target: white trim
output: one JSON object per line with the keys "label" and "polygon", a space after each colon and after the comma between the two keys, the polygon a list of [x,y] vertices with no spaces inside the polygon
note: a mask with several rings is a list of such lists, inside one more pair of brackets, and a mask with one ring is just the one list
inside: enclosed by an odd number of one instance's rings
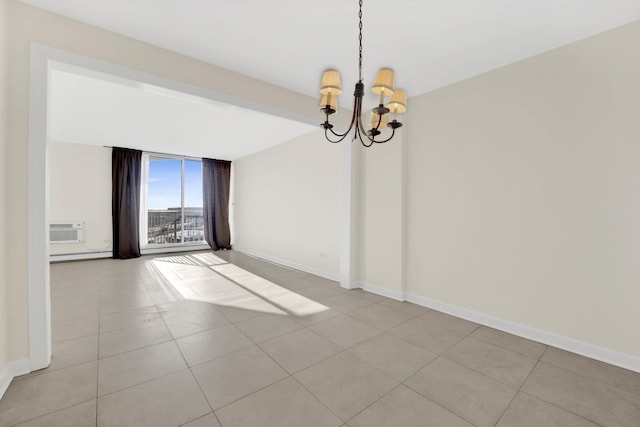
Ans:
{"label": "white trim", "polygon": [[52,262],[73,261],[78,260],[99,259],[108,258],[112,258],[112,250],[107,251],[93,252],[82,253],[64,254],[51,254],[49,257],[49,261]]}
{"label": "white trim", "polygon": [[356,213],[355,194],[357,181],[356,180],[356,156],[355,149],[357,144],[348,138],[340,144],[342,144],[342,160],[341,175],[342,179],[341,192],[341,223],[342,221],[341,234],[340,269],[339,278],[340,286],[347,289],[351,289],[357,287],[355,281],[356,259]]}
{"label": "white trim", "polygon": [[49,194],[48,187],[47,133],[48,121],[48,94],[50,63],[47,52],[40,46],[32,44],[30,52],[29,121],[28,162],[28,288],[29,352],[29,367],[33,370],[45,368],[51,363],[51,322],[49,266],[48,198]]}
{"label": "white trim", "polygon": [[5,368],[0,374],[0,399],[3,397],[11,382],[15,377],[26,374],[30,372],[29,365],[29,359],[24,358],[14,361],[8,364]]}
{"label": "white trim", "polygon": [[258,252],[241,249],[234,247],[234,251],[257,258],[263,259],[276,264],[286,267],[302,271],[311,274],[326,278],[327,279],[335,281],[339,281],[340,275],[338,274],[322,270],[302,264],[279,258]]}
{"label": "white trim", "polygon": [[619,352],[582,341],[559,335],[478,312],[410,293],[405,293],[406,300],[413,303],[493,328],[525,338],[552,346],[633,371],[640,372],[640,357]]}
{"label": "white trim", "polygon": [[311,124],[315,119],[292,111],[284,110],[265,104],[207,89],[187,83],[133,69],[33,42],[30,42],[30,50],[28,170],[28,244],[27,249],[28,275],[29,367],[34,370],[47,367],[51,359],[51,341],[49,267],[48,198],[47,140],[48,118],[48,97],[50,70],[55,69],[78,72],[84,75],[97,75],[106,79],[123,79],[181,92],[230,104],[245,108]]}
{"label": "white trim", "polygon": [[357,282],[357,286],[365,291],[373,293],[381,296],[400,301],[404,301],[404,296],[402,291],[398,290],[390,289],[386,288],[364,282]]}

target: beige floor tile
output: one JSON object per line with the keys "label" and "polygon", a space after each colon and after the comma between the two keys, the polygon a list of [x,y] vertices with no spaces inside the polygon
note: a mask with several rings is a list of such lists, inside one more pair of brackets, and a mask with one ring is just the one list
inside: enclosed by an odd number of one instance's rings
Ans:
{"label": "beige floor tile", "polygon": [[129,281],[121,283],[111,284],[107,286],[102,286],[99,293],[100,297],[100,302],[111,302],[114,300],[119,300],[127,297],[133,299],[144,298],[147,293],[147,287],[142,283],[133,283]]}
{"label": "beige floor tile", "polygon": [[0,401],[0,426],[9,426],[87,401],[96,398],[97,362],[90,362],[85,364],[62,369],[23,379],[15,379]]}
{"label": "beige floor tile", "polygon": [[100,396],[167,375],[188,368],[175,342],[167,342],[101,359],[98,366],[98,395]]}
{"label": "beige floor tile", "polygon": [[189,366],[194,366],[242,349],[252,346],[253,342],[243,334],[233,325],[229,325],[189,336],[176,340],[181,351]]}
{"label": "beige floor tile", "polygon": [[24,423],[19,424],[15,427],[95,427],[96,423],[96,398],[92,400],[54,412]]}
{"label": "beige floor tile", "polygon": [[172,338],[163,321],[159,321],[139,326],[112,331],[100,334],[99,341],[99,358],[102,358],[130,351],[171,340]]}
{"label": "beige floor tile", "polygon": [[374,304],[370,301],[352,296],[348,294],[338,294],[323,299],[318,302],[332,309],[340,311],[344,313],[348,313],[371,305]]}
{"label": "beige floor tile", "polygon": [[309,328],[321,335],[330,341],[344,348],[348,348],[381,333],[382,331],[347,315],[340,315],[325,321],[311,325]]}
{"label": "beige floor tile", "polygon": [[339,311],[330,309],[316,313],[304,315],[295,316],[296,321],[307,327],[324,321],[342,315],[343,313]]}
{"label": "beige floor tile", "polygon": [[176,427],[211,412],[211,409],[189,370],[184,370],[165,377],[122,390],[99,398],[97,416],[99,427],[114,426],[159,427]]}
{"label": "beige floor tile", "polygon": [[626,391],[640,396],[640,373],[634,372],[579,355],[555,348],[550,347],[541,359],[542,361],[603,382],[614,386]]}
{"label": "beige floor tile", "polygon": [[176,302],[180,301],[185,299],[181,293],[175,290],[171,289],[167,289],[163,290],[151,290],[147,292],[157,306],[169,303]]}
{"label": "beige floor tile", "polygon": [[212,408],[216,410],[286,377],[288,374],[269,357],[256,345],[223,357],[218,358],[192,368],[193,373]]}
{"label": "beige floor tile", "polygon": [[438,405],[420,395],[407,387],[401,385],[370,406],[348,423],[350,427],[393,427],[397,426],[408,427],[439,426],[460,427],[473,427],[471,424]]}
{"label": "beige floor tile", "polygon": [[103,333],[121,329],[144,325],[156,322],[163,320],[162,319],[155,306],[148,306],[150,307],[135,308],[131,310],[109,314],[102,314],[100,317],[100,332]]}
{"label": "beige floor tile", "polygon": [[341,293],[340,289],[334,286],[330,286],[314,285],[314,286],[296,291],[297,294],[304,296],[313,300],[317,302],[325,298]]}
{"label": "beige floor tile", "polygon": [[99,314],[99,303],[94,303],[76,306],[69,307],[59,310],[52,307],[51,317],[52,324],[61,322],[78,320],[93,317],[97,317]]}
{"label": "beige floor tile", "polygon": [[405,382],[408,387],[475,425],[479,427],[494,426],[515,395],[517,390],[455,363],[442,358],[438,358]]}
{"label": "beige floor tile", "polygon": [[640,420],[640,397],[607,384],[540,361],[523,386],[522,391],[600,424],[610,426],[637,427]]}
{"label": "beige floor tile", "polygon": [[388,298],[382,296],[362,289],[352,289],[348,291],[350,296],[356,297],[362,299],[375,303],[379,303],[379,302],[387,300]]}
{"label": "beige floor tile", "polygon": [[258,426],[263,427],[337,427],[341,426],[342,422],[294,379],[289,377],[225,407],[216,412],[221,421],[223,426],[244,427]]}
{"label": "beige floor tile", "polygon": [[274,305],[267,302],[260,298],[251,295],[238,299],[231,300],[223,303],[222,302],[217,304],[219,310],[227,319],[233,323],[235,323],[243,321],[267,314],[278,314],[283,315],[287,314],[285,311]]}
{"label": "beige floor tile", "polygon": [[260,344],[261,348],[281,366],[290,373],[295,373],[342,351],[342,348],[335,344],[330,342],[314,332],[308,329],[303,329]]}
{"label": "beige floor tile", "polygon": [[[252,389],[251,383],[277,372],[268,384],[218,410],[230,414],[223,426],[236,425],[339,425],[339,420],[314,414],[318,407],[321,415],[330,404],[351,427],[366,425],[460,425],[458,417],[487,426],[518,388],[507,386],[520,384],[532,359],[542,359],[517,396],[503,413],[498,426],[589,426],[588,416],[596,425],[638,426],[639,374],[556,349],[419,306],[362,291],[342,289],[337,282],[286,268],[233,251],[205,252],[149,256],[124,262],[112,259],[55,264],[51,268],[53,360],[51,367],[16,379],[0,402],[0,426],[13,424],[20,411],[29,413],[24,425],[95,425],[97,411],[102,413],[101,425],[187,425],[191,427],[221,426],[184,360],[200,371],[201,377],[226,377],[232,394]],[[87,381],[74,369],[93,363]],[[100,403],[111,405],[113,420],[95,398],[100,385]],[[283,369],[313,385],[301,387]],[[98,343],[102,356],[115,350],[119,353],[96,360]],[[215,375],[203,368],[211,363],[219,368]],[[79,400],[84,388],[91,389],[90,397]],[[256,356],[237,359],[236,353],[252,353]],[[28,394],[27,399],[16,399],[16,394]],[[260,343],[261,352],[247,335]],[[192,376],[176,378],[181,371]],[[217,273],[229,274],[236,282]],[[232,258],[237,265],[226,264]]]}
{"label": "beige floor tile", "polygon": [[363,308],[352,311],[349,315],[381,330],[387,330],[392,328],[411,319],[413,316],[392,309],[379,304],[374,304]]}
{"label": "beige floor tile", "polygon": [[182,427],[221,427],[216,416],[213,412],[183,425]]}
{"label": "beige floor tile", "polygon": [[302,290],[317,286],[315,283],[305,278],[281,279],[276,278],[273,282],[296,293]]}
{"label": "beige floor tile", "polygon": [[230,325],[230,323],[218,310],[209,310],[205,311],[201,311],[170,316],[166,316],[164,319],[167,326],[172,335],[175,339],[223,326]]}
{"label": "beige floor tile", "polygon": [[120,295],[107,298],[100,300],[100,314],[108,314],[131,310],[135,308],[153,306],[155,303],[149,294],[145,291],[144,293],[139,293]]}
{"label": "beige floor tile", "polygon": [[158,310],[163,317],[166,317],[203,311],[215,310],[215,306],[211,303],[200,301],[186,299],[159,305]]}
{"label": "beige floor tile", "polygon": [[535,398],[524,393],[519,392],[503,415],[496,427],[596,427],[597,425],[583,418],[541,400]]}
{"label": "beige floor tile", "polygon": [[436,354],[440,354],[452,347],[464,338],[466,334],[454,330],[424,319],[416,318],[389,330],[389,333],[405,340]]}
{"label": "beige floor tile", "polygon": [[63,292],[54,290],[51,291],[51,304],[52,310],[63,310],[74,306],[94,304],[100,302],[100,292],[98,288],[90,288],[88,289],[75,289]]}
{"label": "beige floor tile", "polygon": [[542,355],[547,347],[546,345],[520,337],[501,331],[487,327],[481,326],[472,333],[473,337],[495,345],[524,355],[538,360]]}
{"label": "beige floor tile", "polygon": [[376,336],[368,340],[356,345],[348,350],[362,360],[393,377],[399,381],[403,381],[421,369],[428,363],[438,356],[392,335],[385,333]]}
{"label": "beige floor tile", "polygon": [[472,322],[453,316],[434,310],[429,311],[420,315],[419,318],[435,323],[466,335],[469,334],[480,326],[476,323]]}
{"label": "beige floor tile", "polygon": [[419,305],[404,301],[399,301],[391,299],[384,299],[378,303],[385,306],[401,312],[415,317],[419,315],[428,311],[429,309]]}
{"label": "beige floor tile", "polygon": [[443,356],[448,359],[466,367],[474,370],[513,387],[519,388],[532,370],[537,362],[537,360],[528,357],[479,340],[472,337],[467,337],[444,354]]}
{"label": "beige floor tile", "polygon": [[98,334],[99,328],[99,318],[97,317],[84,318],[76,320],[60,322],[51,325],[52,341],[54,343],[66,340],[78,338]]}
{"label": "beige floor tile", "polygon": [[303,328],[304,326],[294,320],[291,316],[281,315],[265,315],[237,323],[236,325],[240,330],[252,340],[257,343],[261,343],[295,331]]}
{"label": "beige floor tile", "polygon": [[397,381],[367,364],[348,352],[343,352],[294,375],[299,382],[345,422],[350,419],[398,385]]}
{"label": "beige floor tile", "polygon": [[84,337],[60,342],[52,344],[52,361],[47,371],[51,371],[81,364],[97,360],[98,356],[98,335],[91,335],[93,336]]}

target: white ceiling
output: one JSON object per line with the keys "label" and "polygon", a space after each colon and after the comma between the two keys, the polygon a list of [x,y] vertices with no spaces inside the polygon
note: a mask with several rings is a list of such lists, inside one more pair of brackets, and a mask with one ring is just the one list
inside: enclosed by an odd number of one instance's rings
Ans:
{"label": "white ceiling", "polygon": [[[357,78],[357,0],[247,0],[225,1],[199,0],[23,0],[28,3],[226,68],[305,94],[316,96],[322,70],[333,67],[341,71],[343,86],[348,94]],[[378,68],[388,65],[396,70],[398,86],[406,88],[411,97],[636,20],[640,19],[640,0],[631,0],[364,0],[364,81],[370,83]]]}
{"label": "white ceiling", "polygon": [[[27,3],[168,49],[316,98],[321,74],[326,67],[341,70],[344,93],[340,105],[350,105],[351,86],[357,81],[357,0],[302,1],[298,0],[247,0],[225,1],[199,0],[22,0]],[[412,97],[607,30],[640,19],[640,0],[394,0],[365,0],[363,12],[364,28],[364,83],[370,83],[379,67],[390,66],[396,70],[396,83]],[[138,147],[146,150],[235,159],[310,131],[313,127],[239,108],[148,87],[143,91],[131,84],[124,85],[58,72],[53,81],[53,103],[52,140]]]}
{"label": "white ceiling", "polygon": [[103,146],[116,146],[134,148],[154,152],[230,160],[234,160],[313,131],[318,127],[166,89],[120,79],[109,81],[94,77],[54,69],[51,74],[49,139],[54,141]]}

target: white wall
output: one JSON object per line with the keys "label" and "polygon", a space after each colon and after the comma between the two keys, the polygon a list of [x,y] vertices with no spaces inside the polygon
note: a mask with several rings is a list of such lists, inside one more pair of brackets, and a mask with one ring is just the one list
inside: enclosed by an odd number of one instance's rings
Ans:
{"label": "white wall", "polygon": [[340,186],[341,146],[324,141],[323,131],[319,130],[307,135],[235,161],[233,165],[233,207],[234,217],[233,232],[235,249],[271,259],[336,279],[339,273],[340,249]]}
{"label": "white wall", "polygon": [[49,218],[51,222],[60,221],[85,221],[85,241],[81,243],[50,243],[50,255],[101,252],[110,252],[112,248],[111,185],[111,149],[105,147],[55,142],[50,142],[49,147],[49,173],[50,177],[49,208]]}
{"label": "white wall", "polygon": [[640,358],[640,183],[640,54],[640,21],[413,99],[412,98],[407,139],[407,291],[416,295],[600,347]]}

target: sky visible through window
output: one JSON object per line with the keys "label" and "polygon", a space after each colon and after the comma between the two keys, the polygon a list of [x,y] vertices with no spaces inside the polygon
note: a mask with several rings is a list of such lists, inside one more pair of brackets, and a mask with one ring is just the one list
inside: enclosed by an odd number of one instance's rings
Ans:
{"label": "sky visible through window", "polygon": [[[157,209],[180,208],[181,204],[181,159],[165,159],[151,158],[149,162],[148,196],[147,199],[148,209]],[[202,163],[199,161],[189,160],[185,160],[185,208],[196,207],[202,207]]]}

